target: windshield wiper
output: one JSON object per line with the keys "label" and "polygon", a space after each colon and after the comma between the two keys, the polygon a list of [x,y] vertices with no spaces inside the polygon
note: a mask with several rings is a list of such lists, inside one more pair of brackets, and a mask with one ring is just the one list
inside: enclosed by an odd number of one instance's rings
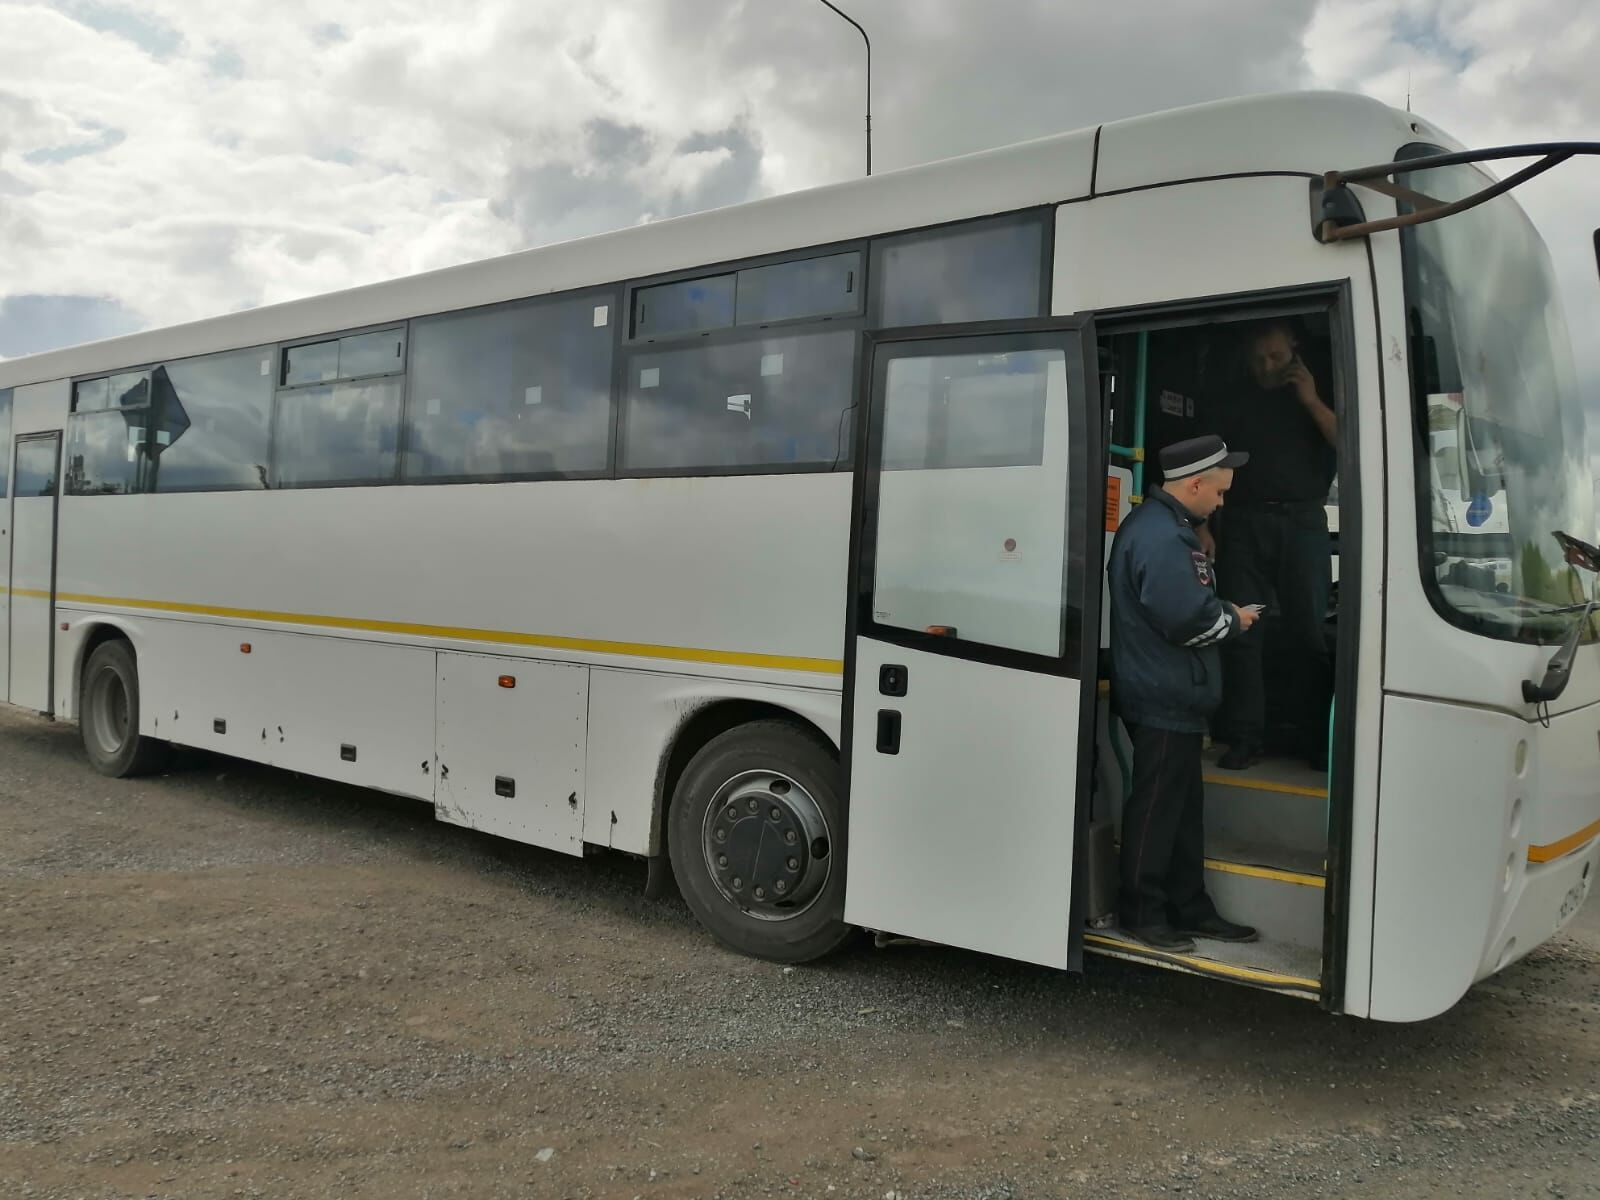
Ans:
{"label": "windshield wiper", "polygon": [[[1528,704],[1546,704],[1558,698],[1567,686],[1578,646],[1600,593],[1592,585],[1590,601],[1582,605],[1554,606],[1542,611],[1552,613],[1581,610],[1582,614],[1571,626],[1558,649],[1547,665],[1544,677],[1538,684],[1527,678],[1522,681],[1522,696]],[[1571,565],[1587,568],[1591,573],[1600,574],[1600,550],[1559,530],[1552,533],[1563,549],[1565,560]]]}

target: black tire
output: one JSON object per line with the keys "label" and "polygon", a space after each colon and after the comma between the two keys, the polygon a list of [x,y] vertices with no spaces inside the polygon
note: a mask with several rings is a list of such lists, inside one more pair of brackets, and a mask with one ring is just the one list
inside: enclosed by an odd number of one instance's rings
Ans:
{"label": "black tire", "polygon": [[79,727],[85,751],[92,766],[101,774],[119,778],[151,773],[166,765],[171,748],[167,742],[139,735],[140,697],[136,661],[128,642],[117,639],[102,643],[91,653],[81,675],[79,695]]}
{"label": "black tire", "polygon": [[676,787],[669,814],[669,853],[680,892],[698,919],[722,944],[749,956],[793,964],[819,958],[840,947],[855,932],[844,920],[846,821],[840,794],[839,764],[833,749],[818,734],[783,720],[767,720],[740,726],[711,739],[689,762]]}

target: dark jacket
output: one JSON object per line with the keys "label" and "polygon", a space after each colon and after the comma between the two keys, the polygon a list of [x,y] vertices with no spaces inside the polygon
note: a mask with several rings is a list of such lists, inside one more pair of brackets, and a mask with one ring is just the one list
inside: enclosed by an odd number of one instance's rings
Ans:
{"label": "dark jacket", "polygon": [[1126,723],[1183,732],[1206,732],[1208,715],[1220,704],[1222,687],[1219,643],[1242,632],[1234,608],[1216,597],[1214,572],[1195,532],[1195,521],[1176,499],[1156,488],[1132,512],[1115,535],[1109,566],[1111,679],[1113,707]]}

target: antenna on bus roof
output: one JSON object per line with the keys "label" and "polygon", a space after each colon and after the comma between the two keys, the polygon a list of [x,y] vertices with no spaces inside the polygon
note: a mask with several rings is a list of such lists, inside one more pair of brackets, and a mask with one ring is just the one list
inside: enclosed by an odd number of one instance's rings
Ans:
{"label": "antenna on bus roof", "polygon": [[1411,104],[1411,71],[1408,67],[1407,78],[1406,105],[1407,114],[1412,111]]}
{"label": "antenna on bus roof", "polygon": [[852,25],[861,35],[866,46],[866,175],[872,175],[871,125],[871,52],[870,41],[864,29],[853,19],[828,0],[821,0],[822,3]]}

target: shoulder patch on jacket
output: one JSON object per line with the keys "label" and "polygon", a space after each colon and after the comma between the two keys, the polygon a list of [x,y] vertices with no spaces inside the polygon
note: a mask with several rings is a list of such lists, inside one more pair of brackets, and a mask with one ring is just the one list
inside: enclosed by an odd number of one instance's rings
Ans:
{"label": "shoulder patch on jacket", "polygon": [[1201,585],[1209,588],[1212,584],[1212,568],[1209,558],[1204,552],[1196,550],[1190,552],[1192,564],[1198,581]]}

